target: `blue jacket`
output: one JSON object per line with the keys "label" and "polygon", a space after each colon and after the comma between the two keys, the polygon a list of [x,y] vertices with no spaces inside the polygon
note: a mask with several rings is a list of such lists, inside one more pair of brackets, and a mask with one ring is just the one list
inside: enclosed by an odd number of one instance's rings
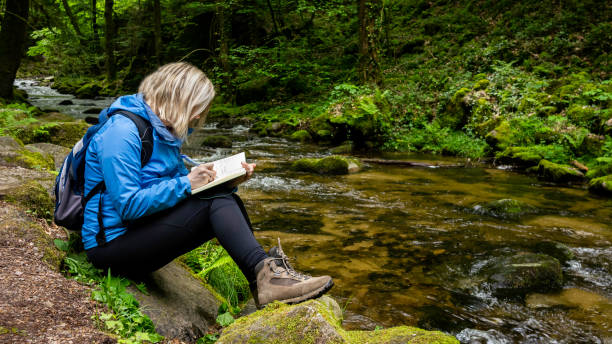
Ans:
{"label": "blue jacket", "polygon": [[[110,107],[102,111],[99,117],[100,123],[107,121],[94,136],[88,148],[85,161],[85,195],[104,179],[106,190],[102,195],[102,217],[107,241],[111,241],[126,232],[126,223],[171,207],[189,196],[191,192],[191,185],[187,176],[188,172],[183,163],[180,154],[181,140],[173,136],[145,102],[141,94],[119,97]],[[129,119],[124,116],[107,116],[119,110],[125,110],[143,117],[149,121],[153,128],[153,153],[148,163],[142,169],[140,159],[141,143],[136,125]],[[84,222],[82,230],[82,237],[85,250],[98,246],[95,237],[99,230],[98,219],[99,195],[95,195],[87,204],[84,211]]]}

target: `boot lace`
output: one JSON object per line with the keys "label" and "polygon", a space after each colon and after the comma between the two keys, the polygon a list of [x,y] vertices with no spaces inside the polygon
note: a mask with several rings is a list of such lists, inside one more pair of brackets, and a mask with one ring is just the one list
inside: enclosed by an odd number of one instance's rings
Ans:
{"label": "boot lace", "polygon": [[[290,258],[285,254],[283,250],[280,242],[280,238],[278,238],[278,247],[276,252],[276,256],[272,257],[277,261],[280,261],[288,274],[299,279],[304,280],[311,278],[311,276],[306,274],[301,273],[296,271],[289,262]],[[278,262],[277,265],[281,266]]]}

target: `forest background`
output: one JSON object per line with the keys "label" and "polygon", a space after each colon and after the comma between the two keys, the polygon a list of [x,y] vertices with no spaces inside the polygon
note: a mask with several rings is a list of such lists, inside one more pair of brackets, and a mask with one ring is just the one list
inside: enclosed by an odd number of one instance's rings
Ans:
{"label": "forest background", "polygon": [[182,60],[202,68],[212,79],[220,94],[210,114],[213,119],[234,122],[249,121],[255,133],[347,147],[348,151],[418,151],[460,156],[475,159],[489,158],[526,168],[537,167],[543,158],[563,168],[572,163],[592,178],[612,175],[612,94],[610,52],[612,41],[611,4],[606,1],[506,1],[335,0],[325,1],[282,0],[187,1],[181,0],[29,0],[1,0],[0,72],[0,98],[11,99],[13,77],[55,75],[54,88],[83,98],[135,92],[141,78],[163,63]]}

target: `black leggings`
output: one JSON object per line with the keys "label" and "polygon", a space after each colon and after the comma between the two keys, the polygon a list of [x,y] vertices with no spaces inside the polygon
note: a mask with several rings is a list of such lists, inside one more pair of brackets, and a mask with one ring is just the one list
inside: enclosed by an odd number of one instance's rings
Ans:
{"label": "black leggings", "polygon": [[237,195],[227,195],[211,199],[203,199],[193,196],[181,202],[174,207],[138,220],[130,224],[125,234],[103,245],[87,250],[88,259],[97,267],[103,269],[110,268],[113,273],[134,277],[139,277],[162,267],[177,257],[194,249],[215,236],[239,267],[249,282],[255,281],[254,267],[267,256],[265,252],[252,233],[242,202]]}

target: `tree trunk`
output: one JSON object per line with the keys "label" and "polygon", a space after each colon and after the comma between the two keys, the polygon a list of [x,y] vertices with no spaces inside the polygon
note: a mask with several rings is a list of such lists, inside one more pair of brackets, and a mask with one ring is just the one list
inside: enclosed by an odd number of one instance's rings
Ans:
{"label": "tree trunk", "polygon": [[5,13],[0,31],[0,98],[13,99],[13,83],[22,58],[24,43],[26,39],[26,30],[27,20],[29,13],[29,0],[6,0]]}
{"label": "tree trunk", "polygon": [[359,24],[359,79],[363,83],[373,82],[380,85],[382,81],[379,62],[378,45],[380,30],[379,26],[376,21],[377,17],[381,15],[382,11],[382,7],[381,0],[359,0],[358,18]]}
{"label": "tree trunk", "polygon": [[114,53],[114,32],[113,10],[114,0],[105,0],[105,39],[106,61],[106,66],[107,78],[109,81],[116,79],[116,65]]}
{"label": "tree trunk", "polygon": [[98,31],[97,16],[97,0],[91,0],[91,20],[93,36],[93,42],[95,51],[99,51],[98,50],[100,46],[100,43]]}
{"label": "tree trunk", "polygon": [[219,59],[223,72],[223,87],[227,95],[231,97],[232,103],[233,101],[232,79],[229,58],[229,52],[231,32],[231,22],[228,17],[228,13],[230,13],[230,9],[228,5],[222,4],[217,7],[217,13],[219,24],[219,45],[220,49],[219,54]]}
{"label": "tree trunk", "polygon": [[155,53],[157,65],[160,66],[162,61],[161,50],[161,11],[160,0],[154,0],[154,25],[155,47]]}
{"label": "tree trunk", "polygon": [[271,17],[276,35],[280,34],[279,33],[279,30],[275,16],[275,13],[270,0],[267,0],[267,3]]}
{"label": "tree trunk", "polygon": [[82,36],[78,23],[71,10],[67,1],[68,0],[62,0],[62,3],[66,13],[72,26],[76,33],[80,40]]}

